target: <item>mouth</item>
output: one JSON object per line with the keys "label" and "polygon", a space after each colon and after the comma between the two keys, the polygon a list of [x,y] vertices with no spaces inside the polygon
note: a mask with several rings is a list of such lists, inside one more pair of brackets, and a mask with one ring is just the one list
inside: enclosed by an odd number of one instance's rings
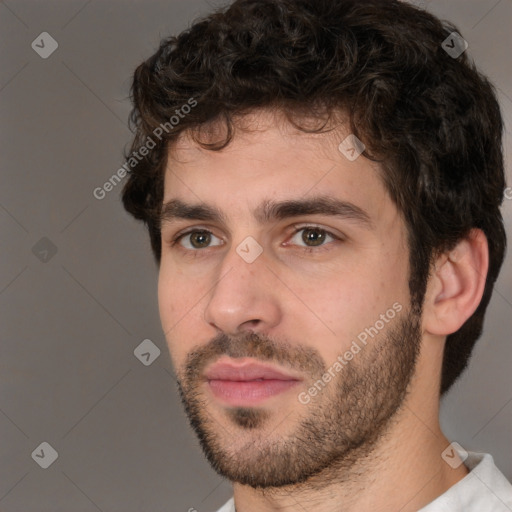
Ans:
{"label": "mouth", "polygon": [[204,375],[207,386],[215,398],[228,405],[235,406],[248,406],[255,405],[281,394],[300,383],[301,379],[297,376],[292,375],[272,365],[262,364],[250,358],[244,358],[235,360],[230,358],[224,358],[206,369]]}

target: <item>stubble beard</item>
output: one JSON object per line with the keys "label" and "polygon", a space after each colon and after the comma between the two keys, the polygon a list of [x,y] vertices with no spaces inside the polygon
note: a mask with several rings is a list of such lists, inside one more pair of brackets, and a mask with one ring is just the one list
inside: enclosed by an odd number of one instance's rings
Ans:
{"label": "stubble beard", "polygon": [[303,372],[310,377],[305,389],[320,379],[328,369],[316,349],[280,343],[253,332],[246,332],[236,340],[221,333],[208,344],[189,354],[184,370],[178,374],[178,388],[188,419],[199,440],[205,455],[215,471],[232,482],[264,489],[307,483],[320,489],[347,476],[357,463],[370,455],[378,441],[383,438],[404,401],[415,368],[421,341],[421,316],[417,311],[404,312],[367,344],[307,405],[298,403],[298,419],[294,428],[283,418],[281,427],[286,427],[287,435],[279,435],[280,426],[268,427],[273,414],[263,407],[228,407],[222,425],[209,413],[207,400],[201,388],[201,373],[205,366],[222,355],[233,357],[251,357],[263,361],[271,361]]}

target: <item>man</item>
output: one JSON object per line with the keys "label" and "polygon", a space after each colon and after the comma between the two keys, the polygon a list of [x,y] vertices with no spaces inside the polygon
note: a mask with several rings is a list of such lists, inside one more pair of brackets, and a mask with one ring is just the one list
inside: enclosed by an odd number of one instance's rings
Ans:
{"label": "man", "polygon": [[455,28],[410,5],[392,0],[240,0],[163,42],[156,53],[136,69],[132,90],[136,134],[129,158],[137,157],[123,192],[124,208],[147,224],[159,272],[160,314],[186,412],[212,467],[234,484],[234,497],[218,512],[323,511],[512,511],[512,488],[488,454],[469,453],[446,438],[439,425],[439,401],[465,368],[482,324],[507,244],[500,209],[505,186],[501,145],[502,119],[493,88],[468,60],[464,39]]}

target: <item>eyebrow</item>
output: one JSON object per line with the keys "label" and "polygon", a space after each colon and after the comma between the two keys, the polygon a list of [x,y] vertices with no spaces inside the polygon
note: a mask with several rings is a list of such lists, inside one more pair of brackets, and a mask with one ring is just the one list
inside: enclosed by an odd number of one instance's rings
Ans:
{"label": "eyebrow", "polygon": [[[267,224],[289,218],[317,214],[331,216],[355,221],[367,228],[372,228],[373,224],[369,215],[362,209],[352,203],[327,196],[320,196],[307,199],[275,201],[268,200],[259,205],[253,212],[255,219],[261,224]],[[180,219],[187,220],[207,221],[227,225],[227,219],[223,212],[216,207],[205,203],[188,204],[178,199],[172,199],[162,205],[160,216],[160,226],[165,223],[171,223]]]}

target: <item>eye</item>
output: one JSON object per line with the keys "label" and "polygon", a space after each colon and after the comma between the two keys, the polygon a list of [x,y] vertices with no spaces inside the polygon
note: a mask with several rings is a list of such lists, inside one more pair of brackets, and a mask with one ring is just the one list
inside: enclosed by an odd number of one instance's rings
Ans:
{"label": "eye", "polygon": [[[311,248],[326,245],[325,242],[330,238],[332,241],[341,239],[328,231],[317,226],[305,226],[297,227],[292,238],[290,239],[292,243],[300,246],[300,242],[304,242],[306,248]],[[301,231],[303,235],[300,235]]]}
{"label": "eye", "polygon": [[[175,237],[172,242],[172,246],[179,242],[182,247],[189,250],[197,250],[206,248],[211,246],[215,246],[222,245],[222,241],[213,235],[210,231],[201,229],[202,230],[194,229],[195,230],[190,230]],[[220,242],[212,244],[212,238],[216,238]]]}
{"label": "eye", "polygon": [[[335,240],[341,240],[341,238],[326,230],[317,226],[309,225],[307,226],[294,226],[295,230],[290,240],[284,245],[296,245],[307,251],[310,251],[317,247],[322,247]],[[185,250],[198,252],[197,251],[211,247],[223,245],[223,241],[217,237],[210,231],[206,229],[199,229],[195,228],[179,234],[175,236],[171,243],[172,247],[178,244]]]}

